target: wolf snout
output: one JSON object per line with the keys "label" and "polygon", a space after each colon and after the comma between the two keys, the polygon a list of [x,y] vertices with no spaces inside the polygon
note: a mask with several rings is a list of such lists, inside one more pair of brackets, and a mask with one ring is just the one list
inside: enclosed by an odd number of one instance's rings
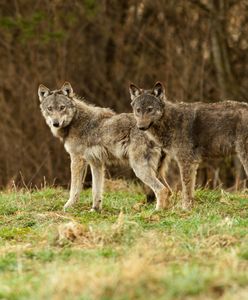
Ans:
{"label": "wolf snout", "polygon": [[153,122],[152,122],[148,124],[147,123],[145,124],[137,124],[138,129],[143,131],[148,130],[151,126]]}
{"label": "wolf snout", "polygon": [[54,120],[53,122],[53,126],[58,128],[59,126],[59,121],[58,120]]}

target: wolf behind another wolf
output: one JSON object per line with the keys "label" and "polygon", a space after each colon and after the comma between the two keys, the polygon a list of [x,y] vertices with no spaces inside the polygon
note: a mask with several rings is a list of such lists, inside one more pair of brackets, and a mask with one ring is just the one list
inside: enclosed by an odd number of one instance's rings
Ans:
{"label": "wolf behind another wolf", "polygon": [[70,83],[66,82],[60,90],[50,91],[47,87],[40,85],[38,91],[41,111],[45,119],[53,134],[63,142],[66,150],[70,155],[71,161],[71,181],[70,196],[64,207],[65,209],[69,207],[79,198],[82,182],[83,171],[86,163],[89,163],[92,175],[92,183],[93,203],[92,210],[100,210],[102,205],[102,193],[104,181],[104,169],[106,164],[112,164],[116,162],[122,163],[124,162],[129,163],[138,178],[140,179],[154,191],[157,199],[156,209],[164,208],[168,206],[168,201],[169,189],[156,177],[161,174],[164,163],[164,154],[161,147],[136,127],[136,123],[132,113],[116,114],[109,109],[97,107],[88,104],[83,100],[78,98],[74,93]]}
{"label": "wolf behind another wolf", "polygon": [[159,82],[150,90],[144,90],[132,84],[130,86],[130,91],[134,115],[137,123],[137,127],[142,131],[146,131],[155,142],[160,143],[166,153],[177,161],[179,168],[181,177],[183,197],[183,208],[187,209],[191,207],[193,203],[193,195],[195,184],[196,173],[199,163],[206,158],[213,158],[225,156],[231,154],[236,154],[239,158],[245,169],[246,175],[248,175],[248,104],[246,103],[231,101],[226,101],[215,103],[172,103],[166,99],[163,85]]}

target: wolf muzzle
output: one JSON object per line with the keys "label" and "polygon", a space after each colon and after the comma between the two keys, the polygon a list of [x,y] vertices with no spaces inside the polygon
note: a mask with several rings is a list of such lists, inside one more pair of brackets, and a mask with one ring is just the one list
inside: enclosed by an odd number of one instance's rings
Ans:
{"label": "wolf muzzle", "polygon": [[60,124],[58,120],[53,120],[52,124],[53,124],[54,127],[58,128]]}
{"label": "wolf muzzle", "polygon": [[143,131],[147,130],[152,126],[153,122],[150,123],[145,125],[143,124],[139,124],[137,125],[138,129]]}

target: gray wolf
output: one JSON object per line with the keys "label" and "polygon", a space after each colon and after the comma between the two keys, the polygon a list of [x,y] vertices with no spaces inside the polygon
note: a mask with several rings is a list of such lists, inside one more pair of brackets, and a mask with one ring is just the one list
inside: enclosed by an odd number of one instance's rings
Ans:
{"label": "gray wolf", "polygon": [[130,83],[130,91],[134,115],[137,123],[137,127],[142,131],[146,131],[155,142],[160,143],[166,153],[172,157],[177,161],[179,167],[182,185],[182,205],[184,209],[190,208],[193,203],[193,196],[196,174],[199,163],[205,159],[220,157],[233,154],[237,155],[245,169],[246,175],[248,175],[248,104],[240,102],[230,101],[226,101],[214,103],[204,103],[200,102],[190,103],[172,103],[166,99],[164,85],[158,81],[153,88],[149,90],[144,90]]}
{"label": "gray wolf", "polygon": [[41,111],[47,124],[50,128],[53,134],[63,142],[66,150],[69,154],[71,159],[71,181],[70,196],[63,209],[65,209],[71,206],[78,198],[81,190],[82,178],[85,164],[89,164],[91,169],[92,177],[92,185],[93,203],[92,210],[100,210],[102,205],[102,193],[104,181],[104,169],[106,164],[121,163],[129,163],[137,177],[140,179],[154,191],[157,200],[156,209],[165,208],[168,204],[169,189],[157,177],[162,173],[164,156],[162,149],[153,140],[149,139],[145,133],[137,129],[135,120],[132,113],[115,114],[111,109],[96,107],[87,103],[82,99],[75,95],[70,82],[65,82],[61,89],[52,91],[43,85],[39,85],[38,92]]}

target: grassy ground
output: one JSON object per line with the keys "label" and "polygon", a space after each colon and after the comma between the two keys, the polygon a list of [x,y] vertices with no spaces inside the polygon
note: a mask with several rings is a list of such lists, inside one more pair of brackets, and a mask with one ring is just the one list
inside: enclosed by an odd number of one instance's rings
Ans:
{"label": "grassy ground", "polygon": [[1,192],[0,197],[0,299],[88,299],[220,299],[248,299],[248,197],[244,194],[232,194],[216,191],[198,190],[196,194],[196,206],[190,213],[180,210],[179,196],[173,198],[174,207],[167,212],[154,213],[154,205],[142,205],[143,195],[127,189],[105,192],[104,209],[101,214],[89,212],[91,201],[90,190],[84,191],[78,204],[66,213],[62,213],[62,207],[68,196],[68,192],[61,189],[48,188],[35,191]]}

